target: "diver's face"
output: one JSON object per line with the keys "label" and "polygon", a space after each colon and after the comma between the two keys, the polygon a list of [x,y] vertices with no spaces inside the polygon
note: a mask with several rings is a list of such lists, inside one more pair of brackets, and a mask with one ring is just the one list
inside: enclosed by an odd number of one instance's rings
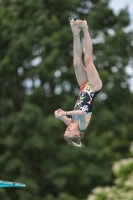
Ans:
{"label": "diver's face", "polygon": [[70,138],[75,136],[79,136],[80,135],[79,132],[77,125],[78,124],[71,123],[67,128],[64,134],[64,136]]}

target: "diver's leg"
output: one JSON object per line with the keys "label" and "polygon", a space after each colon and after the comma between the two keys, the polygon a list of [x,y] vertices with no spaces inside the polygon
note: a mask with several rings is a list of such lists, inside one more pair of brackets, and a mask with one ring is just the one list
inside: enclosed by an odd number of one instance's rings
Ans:
{"label": "diver's leg", "polygon": [[76,76],[79,86],[81,87],[88,81],[87,77],[86,70],[83,65],[82,60],[82,48],[80,40],[80,34],[81,28],[80,28],[76,26],[75,27],[74,20],[71,20],[70,23],[73,34],[73,64],[75,71]]}
{"label": "diver's leg", "polygon": [[87,76],[91,86],[94,91],[96,91],[100,89],[101,89],[102,85],[102,82],[100,78],[96,68],[93,62],[92,53],[93,55],[93,49],[91,40],[90,35],[88,29],[87,21],[86,20],[82,21],[80,20],[76,20],[76,25],[80,27],[80,29],[81,27],[84,33],[84,39],[85,49],[84,58],[86,70]]}

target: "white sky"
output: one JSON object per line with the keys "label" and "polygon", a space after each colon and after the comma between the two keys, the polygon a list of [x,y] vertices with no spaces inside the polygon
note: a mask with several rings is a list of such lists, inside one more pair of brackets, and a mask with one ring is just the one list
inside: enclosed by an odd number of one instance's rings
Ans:
{"label": "white sky", "polygon": [[130,27],[133,31],[133,0],[110,0],[110,3],[109,4],[111,8],[114,8],[112,9],[116,12],[114,13],[118,13],[120,9],[125,8],[127,5],[130,14],[130,18],[132,23]]}
{"label": "white sky", "polygon": [[[110,3],[109,4],[112,9],[113,7],[113,9],[116,14],[118,13],[120,9],[125,8],[127,5],[129,12],[131,21],[131,25],[129,26],[129,30],[132,30],[133,32],[133,0],[110,0]],[[130,90],[133,92],[133,60],[131,63],[131,60],[129,64],[125,69],[126,73],[132,76],[132,78],[129,79],[130,86]]]}

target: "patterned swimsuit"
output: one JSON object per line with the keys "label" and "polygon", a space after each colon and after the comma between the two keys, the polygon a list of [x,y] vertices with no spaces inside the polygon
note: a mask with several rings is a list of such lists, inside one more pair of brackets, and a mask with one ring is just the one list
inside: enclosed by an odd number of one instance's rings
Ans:
{"label": "patterned swimsuit", "polygon": [[99,93],[100,90],[99,90],[95,92],[91,89],[90,84],[88,81],[81,89],[80,87],[80,90],[78,98],[75,105],[74,110],[83,110],[86,114],[90,114],[92,113],[92,109],[95,96]]}

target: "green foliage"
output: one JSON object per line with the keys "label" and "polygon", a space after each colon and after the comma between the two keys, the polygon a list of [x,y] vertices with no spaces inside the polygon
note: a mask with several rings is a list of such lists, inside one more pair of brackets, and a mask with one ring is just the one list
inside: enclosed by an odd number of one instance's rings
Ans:
{"label": "green foliage", "polygon": [[[133,158],[131,157],[132,158],[121,159],[121,160],[114,163],[112,168],[116,178],[117,178],[114,182],[114,186],[110,187],[98,187],[92,190],[92,194],[89,195],[87,199],[88,200],[105,200],[116,199],[125,200],[123,199],[131,200],[133,193],[132,195],[133,183],[132,185],[133,177]],[[131,154],[133,153],[133,149],[131,147],[130,152],[131,150]]]}
{"label": "green foliage", "polygon": [[[129,25],[130,22],[128,12],[126,9],[120,11],[119,15],[115,15],[108,5],[108,1],[69,0],[29,0],[25,1],[19,0],[2,0],[0,3],[0,44],[1,48],[0,59],[0,89],[1,93],[0,98],[1,105],[0,110],[0,168],[1,174],[0,179],[26,183],[28,187],[21,189],[0,189],[0,198],[6,200],[14,199],[23,200],[57,200],[55,199],[63,200],[67,199],[72,200],[87,198],[86,197],[91,189],[99,185],[104,186],[108,184],[112,184],[113,176],[111,168],[113,162],[129,156],[128,148],[131,140],[133,140],[132,129],[133,131],[132,116],[132,103],[133,95],[128,88],[127,79],[128,77],[125,72],[125,67],[130,59],[133,48],[131,44],[132,34],[124,31],[123,28]],[[75,148],[67,145],[63,139],[63,134],[66,126],[60,121],[54,117],[54,111],[60,107],[65,110],[69,110],[73,109],[78,93],[78,87],[72,64],[72,45],[73,39],[69,24],[71,18],[78,18],[88,20],[91,36],[94,42],[94,61],[103,82],[103,89],[95,101],[92,119],[88,129],[84,131],[85,136],[83,142],[86,147],[82,149]],[[125,174],[129,173],[130,168],[125,171]]]}

